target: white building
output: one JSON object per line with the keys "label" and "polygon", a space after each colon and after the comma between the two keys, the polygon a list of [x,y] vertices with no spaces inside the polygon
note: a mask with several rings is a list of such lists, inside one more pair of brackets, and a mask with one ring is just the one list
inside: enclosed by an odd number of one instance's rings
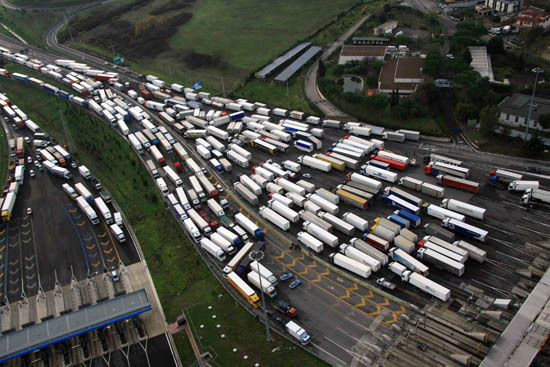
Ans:
{"label": "white building", "polygon": [[510,14],[519,11],[522,5],[522,0],[485,0],[485,6],[489,8],[493,9],[494,12],[499,13]]}
{"label": "white building", "polygon": [[[498,104],[499,110],[499,123],[513,127],[521,127],[525,128],[528,115],[531,97],[527,95],[516,93],[505,98]],[[544,129],[537,121],[540,115],[546,114],[550,114],[550,99],[534,97],[533,106],[529,123],[529,128],[540,130],[550,131],[550,129]]]}

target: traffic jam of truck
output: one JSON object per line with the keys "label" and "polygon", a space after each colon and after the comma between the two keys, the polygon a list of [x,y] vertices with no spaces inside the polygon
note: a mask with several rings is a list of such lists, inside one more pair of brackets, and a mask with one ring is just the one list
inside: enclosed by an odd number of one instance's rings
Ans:
{"label": "traffic jam of truck", "polygon": [[[298,315],[307,314],[280,296],[299,292],[304,278],[279,264],[272,268],[252,258],[259,250],[272,257],[271,248],[282,246],[280,238],[285,238],[289,246],[328,263],[336,271],[377,291],[404,299],[410,304],[445,303],[470,298],[478,290],[494,300],[514,297],[509,289],[502,289],[494,276],[485,276],[483,269],[510,268],[518,263],[500,255],[515,237],[510,226],[502,226],[501,212],[480,199],[487,190],[505,196],[511,211],[536,214],[550,209],[550,192],[545,181],[535,181],[526,173],[470,164],[453,158],[452,154],[416,153],[420,133],[408,130],[393,131],[366,123],[329,120],[242,99],[231,99],[165,82],[148,74],[136,85],[123,85],[114,75],[79,97],[59,90],[52,93],[92,111],[120,133],[143,160],[157,187],[185,231],[204,255],[213,261],[244,304],[256,309],[262,306],[260,292],[268,297],[265,302],[287,319],[284,326],[286,333],[298,343],[307,345],[318,336],[308,334]],[[92,223],[106,222],[119,242],[125,242],[125,231],[102,196],[93,197],[89,190],[93,178],[87,167],[79,166],[76,171],[85,181],[76,183],[66,166],[70,156],[37,140],[33,142],[47,171],[63,180],[63,189]],[[43,65],[57,74],[83,75],[71,69],[71,60],[57,60],[55,65]],[[8,222],[17,191],[4,195],[1,218]],[[10,109],[8,96],[0,95],[0,103]],[[476,291],[462,288],[464,282],[471,282]],[[17,124],[36,133],[38,126]],[[23,74],[16,79],[28,83]]]}

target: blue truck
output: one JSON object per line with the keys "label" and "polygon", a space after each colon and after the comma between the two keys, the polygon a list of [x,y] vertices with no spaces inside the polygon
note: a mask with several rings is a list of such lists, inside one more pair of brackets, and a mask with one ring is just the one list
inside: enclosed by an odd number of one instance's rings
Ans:
{"label": "blue truck", "polygon": [[243,111],[240,111],[232,113],[229,116],[232,122],[233,121],[239,120],[245,117],[245,112]]}
{"label": "blue truck", "polygon": [[417,227],[421,224],[421,218],[418,216],[408,211],[404,210],[396,210],[393,214],[397,215],[404,218],[408,220],[411,226],[416,228]]}
{"label": "blue truck", "polygon": [[387,219],[394,223],[398,224],[402,229],[405,228],[407,228],[407,230],[410,226],[410,222],[406,219],[398,215],[394,214],[391,215],[387,217]]}

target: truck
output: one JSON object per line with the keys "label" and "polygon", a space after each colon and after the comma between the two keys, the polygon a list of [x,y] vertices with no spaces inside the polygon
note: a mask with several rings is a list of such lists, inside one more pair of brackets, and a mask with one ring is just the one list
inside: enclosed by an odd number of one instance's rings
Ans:
{"label": "truck", "polygon": [[463,222],[461,222],[451,218],[447,218],[442,221],[441,225],[446,228],[456,233],[458,233],[469,238],[475,239],[481,242],[485,242],[488,232],[484,230]]}
{"label": "truck", "polygon": [[457,241],[453,242],[453,245],[464,250],[468,252],[469,258],[477,262],[482,263],[486,260],[487,256],[486,251],[483,250],[478,248],[479,247],[474,246],[467,242],[462,240]]}
{"label": "truck", "polygon": [[319,240],[310,234],[306,232],[299,232],[298,231],[297,236],[298,241],[304,245],[309,249],[317,253],[319,253],[324,250],[324,245],[322,241]]}
{"label": "truck", "polygon": [[284,178],[281,177],[274,180],[274,183],[284,188],[286,191],[295,193],[302,196],[306,195],[306,191],[303,187],[296,184]]}
{"label": "truck", "polygon": [[159,165],[164,166],[166,165],[166,161],[162,154],[159,150],[155,145],[153,145],[150,147],[150,151],[153,156],[155,160]]}
{"label": "truck", "polygon": [[450,290],[431,280],[420,274],[413,272],[409,271],[405,271],[402,276],[401,279],[406,282],[435,297],[445,302],[450,298]]}
{"label": "truck", "polygon": [[316,188],[315,184],[312,183],[304,180],[300,180],[296,182],[296,185],[303,187],[306,191],[308,193],[312,193],[314,192]]}
{"label": "truck", "polygon": [[234,150],[228,150],[226,154],[228,160],[233,162],[242,167],[243,168],[247,168],[249,164],[250,160],[244,157],[239,154]]}
{"label": "truck", "polygon": [[303,229],[308,233],[320,240],[325,244],[332,247],[336,247],[339,241],[338,237],[330,233],[319,226],[313,223],[305,221],[303,224]]}
{"label": "truck", "polygon": [[330,163],[332,167],[333,168],[340,171],[344,171],[346,167],[345,162],[334,157],[330,155],[320,154],[315,154],[311,157]]}
{"label": "truck", "polygon": [[254,166],[252,170],[253,173],[262,177],[268,181],[273,181],[275,177],[275,174],[272,172],[260,166]]}
{"label": "truck", "polygon": [[398,174],[393,172],[392,172],[382,169],[369,165],[364,165],[360,168],[362,172],[369,176],[376,177],[389,182],[394,183],[396,182],[398,178]]}
{"label": "truck", "polygon": [[301,345],[307,345],[310,343],[311,339],[307,332],[299,325],[296,322],[292,321],[288,321],[290,322],[286,323],[285,328],[286,332],[288,333],[294,338],[299,341]]}
{"label": "truck", "polygon": [[184,225],[185,228],[189,235],[196,241],[198,241],[202,236],[201,232],[200,231],[195,224],[191,218],[188,218],[183,221]]}
{"label": "truck", "polygon": [[363,232],[367,230],[368,228],[368,221],[350,212],[349,212],[342,214],[342,219],[344,220],[348,223],[352,225],[359,230]]}
{"label": "truck", "polygon": [[419,207],[423,204],[423,200],[420,198],[410,194],[403,190],[397,187],[393,187],[391,186],[385,188],[384,193],[387,195],[394,195],[414,205],[415,206]]}
{"label": "truck", "polygon": [[109,228],[112,234],[117,240],[119,243],[123,243],[126,242],[126,238],[124,233],[122,229],[115,223],[112,223]]}
{"label": "truck", "polygon": [[189,209],[187,212],[188,216],[192,219],[196,226],[206,235],[210,234],[212,230],[209,224],[202,216],[197,213],[195,209]]}
{"label": "truck", "polygon": [[371,273],[371,267],[351,258],[340,253],[333,253],[329,255],[329,259],[332,263],[341,267],[351,272],[364,278],[370,277]]}
{"label": "truck", "polygon": [[367,209],[369,205],[369,201],[368,200],[364,198],[354,194],[348,191],[340,189],[339,188],[336,192],[336,193],[341,200],[345,203],[349,204],[363,210]]}
{"label": "truck", "polygon": [[319,160],[314,158],[310,156],[299,156],[297,159],[300,164],[316,169],[320,170],[324,172],[330,172],[330,171],[332,167],[330,163]]}
{"label": "truck", "polygon": [[76,199],[77,206],[81,209],[91,222],[93,225],[99,224],[99,219],[96,212],[91,208],[88,202],[82,196],[78,196]]}
{"label": "truck", "polygon": [[400,234],[394,238],[394,246],[400,249],[409,254],[413,253],[415,249],[415,242],[412,241],[401,234]]}
{"label": "truck", "polygon": [[298,213],[282,203],[282,202],[275,200],[272,200],[268,201],[267,206],[291,222],[295,223],[299,221],[300,217]]}
{"label": "truck", "polygon": [[350,240],[350,244],[357,249],[375,259],[383,266],[387,265],[388,261],[388,256],[368,243],[358,238],[353,238]]}
{"label": "truck", "polygon": [[538,204],[550,205],[550,191],[539,189],[528,188],[522,196],[520,200],[521,205],[529,207],[533,207]]}
{"label": "truck", "polygon": [[459,189],[468,192],[477,193],[479,185],[479,183],[472,181],[448,175],[443,175],[441,174],[436,177],[438,183]]}
{"label": "truck", "polygon": [[322,219],[327,222],[333,225],[334,228],[348,236],[352,235],[355,229],[355,227],[354,226],[339,218],[329,213],[323,212],[319,212],[317,215]]}
{"label": "truck", "polygon": [[95,198],[94,201],[96,207],[99,212],[107,224],[113,224],[114,222],[113,217],[111,212],[105,203],[102,198]]}
{"label": "truck", "polygon": [[523,179],[523,175],[516,173],[500,169],[492,169],[489,174],[489,182],[491,185],[503,187],[507,187],[510,182],[516,181],[520,181]]}
{"label": "truck", "polygon": [[453,242],[455,239],[455,235],[451,232],[432,223],[429,223],[424,225],[423,231],[428,234],[434,236],[438,237],[444,240],[449,242]]}
{"label": "truck", "polygon": [[218,227],[216,231],[216,233],[223,237],[224,239],[228,240],[231,244],[237,248],[241,248],[242,242],[238,235],[233,232],[230,230],[224,227]]}
{"label": "truck", "polygon": [[388,251],[389,247],[389,242],[382,238],[371,233],[364,233],[362,237],[363,240],[369,243],[369,244],[382,251]]}
{"label": "truck", "polygon": [[166,175],[172,182],[175,186],[179,186],[183,185],[183,182],[181,178],[171,167],[167,165],[167,166],[164,167],[164,171],[166,174]]}
{"label": "truck", "polygon": [[236,213],[234,217],[235,221],[240,225],[258,241],[263,241],[264,239],[264,232],[252,221],[243,214],[241,213]]}
{"label": "truck", "polygon": [[440,174],[447,175],[463,179],[467,178],[469,174],[469,169],[463,167],[445,163],[441,162],[430,162],[430,164],[425,167],[424,173],[431,175],[436,176]]}
{"label": "truck", "polygon": [[261,216],[277,226],[279,228],[284,231],[286,231],[290,228],[290,224],[289,220],[288,220],[270,208],[265,206],[263,206],[259,208],[259,212]]}
{"label": "truck", "polygon": [[421,218],[418,216],[413,214],[408,211],[404,210],[396,210],[393,214],[393,215],[397,215],[405,219],[409,222],[411,226],[416,228],[417,227],[421,224]]}
{"label": "truck", "polygon": [[157,168],[153,162],[152,160],[147,160],[146,163],[146,165],[149,170],[154,178],[158,178],[160,176]]}
{"label": "truck", "polygon": [[[271,284],[266,279],[256,272],[257,271],[251,270],[253,271],[248,272],[247,277],[248,281],[257,288],[260,289],[271,298],[276,297],[277,293],[275,287]],[[251,269],[255,269],[252,266]]]}
{"label": "truck", "polygon": [[346,180],[350,183],[357,183],[364,186],[364,190],[374,194],[378,193],[382,187],[382,183],[379,181],[370,178],[364,175],[358,173],[354,173],[350,172],[346,177]]}
{"label": "truck", "polygon": [[426,265],[419,261],[402,250],[394,247],[389,252],[389,256],[395,261],[400,263],[409,269],[414,272],[425,276],[428,275],[429,269]]}
{"label": "truck", "polygon": [[356,248],[346,244],[342,244],[340,247],[340,252],[346,256],[361,263],[370,267],[372,271],[376,272],[380,270],[381,264],[378,260],[372,257],[367,254]]}
{"label": "truck", "polygon": [[406,176],[399,179],[398,184],[405,187],[418,192],[422,191],[423,182],[420,180],[410,177]]}
{"label": "truck", "polygon": [[78,193],[89,203],[92,203],[94,200],[93,196],[86,187],[85,185],[79,182],[75,184],[75,188]]}
{"label": "truck", "polygon": [[221,217],[225,215],[225,213],[223,209],[219,203],[213,198],[207,200],[207,204],[209,208],[217,217]]}
{"label": "truck", "polygon": [[[371,165],[377,166],[376,162],[380,162],[388,164],[389,167],[400,171],[404,171],[405,170],[407,166],[405,163],[390,159],[390,158],[385,157],[378,155],[371,155],[370,159],[372,160],[368,163],[371,163]],[[381,168],[383,167],[379,167],[377,168]]]}
{"label": "truck", "polygon": [[233,185],[235,190],[250,204],[254,206],[258,205],[258,197],[247,188],[246,186],[239,182],[235,182]]}
{"label": "truck", "polygon": [[385,204],[389,205],[401,210],[406,210],[416,215],[420,214],[420,207],[414,205],[409,202],[402,199],[392,194],[390,195],[382,195],[382,199]]}
{"label": "truck", "polygon": [[483,220],[485,215],[486,209],[476,206],[460,201],[453,199],[443,199],[441,203],[441,207],[478,219]]}
{"label": "truck", "polygon": [[261,275],[263,279],[267,281],[267,285],[268,284],[275,286],[276,285],[278,281],[276,276],[267,268],[263,265],[257,261],[252,261],[250,264],[250,269],[255,272]]}
{"label": "truck", "polygon": [[290,317],[291,318],[296,318],[297,316],[297,310],[293,307],[287,302],[282,300],[280,300],[276,303],[271,304],[273,305],[274,309],[283,314]]}
{"label": "truck", "polygon": [[328,232],[333,233],[334,229],[333,225],[329,223],[317,216],[317,214],[307,210],[301,210],[299,213],[301,219],[308,222],[313,223],[320,227]]}
{"label": "truck", "polygon": [[213,198],[217,197],[219,193],[219,192],[208,179],[202,172],[198,172],[196,176],[199,182],[206,192]]}
{"label": "truck", "polygon": [[5,222],[10,221],[12,216],[15,203],[16,199],[16,193],[14,192],[8,192],[5,197],[2,203],[1,209],[1,213],[2,219]]}
{"label": "truck", "polygon": [[528,189],[538,189],[539,187],[539,181],[530,181],[514,180],[508,184],[508,191],[524,191]]}
{"label": "truck", "polygon": [[141,155],[144,154],[143,146],[142,145],[138,139],[134,134],[129,134],[128,137],[128,139],[130,143],[136,151],[137,153]]}
{"label": "truck", "polygon": [[261,302],[258,296],[255,291],[234,272],[231,271],[227,273],[227,278],[229,282],[255,309],[261,306]]}
{"label": "truck", "polygon": [[207,252],[219,261],[225,261],[226,257],[226,256],[223,250],[217,245],[208,238],[204,237],[199,241],[201,248]]}
{"label": "truck", "polygon": [[331,202],[316,194],[308,194],[307,193],[306,198],[318,206],[325,211],[333,215],[335,215],[339,212],[339,208],[338,205],[334,204]]}
{"label": "truck", "polygon": [[68,195],[71,200],[74,200],[79,196],[72,186],[67,183],[64,183],[62,186],[64,192]]}
{"label": "truck", "polygon": [[446,218],[453,218],[461,221],[465,221],[465,215],[457,213],[448,209],[440,207],[434,204],[424,203],[422,206],[422,210],[431,216],[442,220]]}
{"label": "truck", "polygon": [[90,171],[86,166],[82,165],[78,167],[79,174],[85,179],[87,180],[91,178],[92,176]]}
{"label": "truck", "polygon": [[424,182],[422,185],[421,192],[427,195],[437,198],[443,198],[444,196],[444,188],[431,184]]}
{"label": "truck", "polygon": [[[201,203],[202,202],[206,201],[206,196],[202,187],[196,175],[190,175],[188,178],[192,188],[198,197]],[[198,172],[201,173],[203,172]]]}

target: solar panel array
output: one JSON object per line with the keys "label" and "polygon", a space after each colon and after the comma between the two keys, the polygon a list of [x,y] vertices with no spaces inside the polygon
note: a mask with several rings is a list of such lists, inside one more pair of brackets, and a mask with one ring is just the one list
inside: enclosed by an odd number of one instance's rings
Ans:
{"label": "solar panel array", "polygon": [[263,79],[267,77],[277,68],[311,45],[311,42],[305,42],[296,46],[263,68],[257,73],[257,77]]}
{"label": "solar panel array", "polygon": [[317,46],[314,46],[309,49],[302,55],[284,70],[278,75],[273,79],[277,81],[285,82],[294,74],[305,64],[318,53],[320,52],[322,48]]}

